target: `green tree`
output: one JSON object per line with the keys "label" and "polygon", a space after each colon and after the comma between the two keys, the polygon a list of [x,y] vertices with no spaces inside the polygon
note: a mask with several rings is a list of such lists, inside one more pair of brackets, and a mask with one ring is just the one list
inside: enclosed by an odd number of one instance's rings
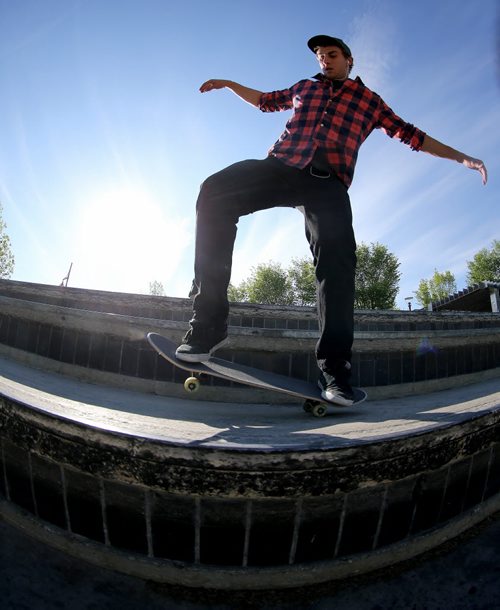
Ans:
{"label": "green tree", "polygon": [[236,302],[244,302],[248,301],[248,295],[247,282],[243,280],[237,287],[231,283],[228,288],[228,297],[229,301]]}
{"label": "green tree", "polygon": [[442,273],[435,270],[431,279],[420,279],[418,290],[414,292],[417,300],[423,307],[427,307],[432,302],[437,301],[446,297],[450,294],[456,292],[457,288],[454,275],[449,270]]}
{"label": "green tree", "polygon": [[500,282],[500,240],[494,240],[490,249],[484,248],[477,252],[472,260],[467,262],[468,269],[467,280],[469,286],[483,281],[489,281]]}
{"label": "green tree", "polygon": [[306,257],[301,259],[292,259],[292,264],[287,271],[289,279],[293,288],[294,298],[294,304],[304,306],[311,306],[316,304],[316,283],[314,266],[312,260]]}
{"label": "green tree", "polygon": [[262,263],[252,268],[249,278],[237,286],[230,285],[228,292],[228,298],[233,301],[246,301],[254,303],[277,305],[291,305],[294,301],[294,295],[293,286],[288,276],[288,272],[278,263],[271,261],[266,264]]}
{"label": "green tree", "polygon": [[396,256],[388,251],[387,247],[379,243],[366,244],[362,243],[357,246],[357,265],[355,281],[355,308],[362,309],[393,309],[396,305],[396,299],[399,289],[399,282],[401,275],[399,271],[400,263]]}
{"label": "green tree", "polygon": [[0,278],[9,279],[14,271],[14,264],[15,260],[12,252],[10,239],[6,232],[7,225],[5,223],[3,219],[3,209],[0,203]]}
{"label": "green tree", "polygon": [[159,296],[165,296],[164,288],[162,283],[155,280],[149,283],[149,293],[150,295]]}
{"label": "green tree", "polygon": [[271,262],[268,264],[260,264],[252,270],[251,276],[247,282],[248,302],[276,305],[289,305],[293,304],[293,289],[286,270],[278,263]]}
{"label": "green tree", "polygon": [[[228,291],[229,300],[235,302],[250,302],[283,305],[316,305],[316,282],[313,262],[308,257],[300,259],[293,259],[291,265],[286,269],[277,263],[271,262],[252,268],[251,275],[237,286],[230,284]],[[398,269],[400,264],[397,258],[387,250],[386,246],[377,243],[369,245],[361,244],[358,248],[358,265],[356,275],[356,296],[355,307],[367,309],[383,309],[394,308],[400,276]]]}
{"label": "green tree", "polygon": [[265,264],[261,264],[251,270],[251,275],[237,286],[230,284],[228,290],[228,297],[231,302],[254,302],[285,305],[314,305],[316,301],[316,288],[314,268],[312,261],[306,257],[301,259],[292,259],[291,265],[285,269],[280,265],[271,261]]}

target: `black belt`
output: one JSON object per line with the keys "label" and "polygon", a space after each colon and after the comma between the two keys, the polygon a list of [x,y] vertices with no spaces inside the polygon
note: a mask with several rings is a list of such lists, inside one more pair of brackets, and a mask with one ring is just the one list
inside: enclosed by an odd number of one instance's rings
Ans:
{"label": "black belt", "polygon": [[330,178],[332,174],[331,173],[330,171],[319,168],[312,165],[309,165],[309,172],[312,176],[317,178],[326,179]]}

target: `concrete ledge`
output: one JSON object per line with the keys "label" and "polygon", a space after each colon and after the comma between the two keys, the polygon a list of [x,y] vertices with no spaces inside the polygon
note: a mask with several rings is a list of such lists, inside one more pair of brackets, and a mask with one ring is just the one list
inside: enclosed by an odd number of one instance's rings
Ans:
{"label": "concrete ledge", "polygon": [[[47,358],[28,352],[0,344],[0,357],[38,370],[54,373],[85,382],[163,396],[169,396],[192,401],[213,401],[243,404],[266,403],[278,405],[283,404],[302,404],[302,400],[278,393],[265,391],[233,383],[222,386],[212,386],[209,381],[202,385],[201,391],[195,394],[188,394],[184,391],[182,372],[178,375],[175,381],[158,381],[113,373],[70,364]],[[496,368],[457,376],[404,384],[364,387],[368,394],[368,400],[382,400],[424,394],[466,386],[500,378],[500,368]]]}
{"label": "concrete ledge", "polygon": [[[0,396],[6,401],[19,406],[16,412],[18,416],[56,434],[60,431],[80,439],[80,425],[88,427],[95,439],[97,434],[103,435],[99,442],[104,443],[114,431],[125,437],[138,437],[189,448],[194,441],[196,449],[202,447],[218,448],[222,453],[217,459],[219,464],[226,449],[248,450],[257,454],[295,449],[305,455],[309,453],[318,461],[326,448],[339,452],[347,447],[387,440],[409,437],[414,447],[428,445],[428,439],[422,439],[422,433],[438,434],[442,440],[451,432],[451,439],[461,434],[466,435],[464,424],[472,425],[481,417],[500,418],[500,380],[498,376],[481,383],[430,394],[386,400],[373,400],[356,407],[331,409],[329,416],[319,419],[306,415],[297,403],[289,402],[279,406],[261,403],[245,404],[190,400],[146,394],[128,389],[106,387],[35,369],[0,358]],[[377,445],[381,452],[390,451],[382,445]],[[332,456],[324,456],[326,465]],[[256,434],[252,434],[252,426],[256,426]],[[319,448],[322,453],[314,455]]]}
{"label": "concrete ledge", "polygon": [[[191,300],[186,298],[166,297],[83,289],[0,279],[0,295],[20,300],[91,311],[97,311],[162,320],[178,320],[187,322],[191,316]],[[359,331],[369,331],[410,330],[416,326],[423,327],[428,330],[443,330],[450,326],[463,325],[473,329],[475,320],[479,325],[484,325],[485,321],[493,328],[500,328],[500,318],[494,313],[481,313],[466,311],[443,312],[437,313],[424,310],[405,311],[397,310],[355,310],[355,325]],[[286,326],[273,324],[272,320],[290,320],[295,322],[289,327],[314,330],[308,323],[316,323],[316,311],[314,307],[261,305],[248,303],[231,303],[231,325],[261,328],[286,328]]]}

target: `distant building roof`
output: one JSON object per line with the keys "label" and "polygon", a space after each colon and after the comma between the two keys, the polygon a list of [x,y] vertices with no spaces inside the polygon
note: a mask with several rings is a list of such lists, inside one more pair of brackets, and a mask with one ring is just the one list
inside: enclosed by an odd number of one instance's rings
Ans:
{"label": "distant building roof", "polygon": [[485,281],[469,287],[432,303],[430,309],[435,311],[444,310],[474,311],[477,312],[499,312],[499,296],[500,282],[493,282]]}

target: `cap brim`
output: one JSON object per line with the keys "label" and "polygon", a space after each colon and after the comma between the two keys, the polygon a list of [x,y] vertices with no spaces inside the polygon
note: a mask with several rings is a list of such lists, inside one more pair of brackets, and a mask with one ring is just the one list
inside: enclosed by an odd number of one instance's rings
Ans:
{"label": "cap brim", "polygon": [[310,50],[315,53],[317,48],[323,46],[336,46],[345,52],[347,55],[352,56],[352,54],[348,46],[340,39],[326,35],[318,35],[313,37],[309,40],[307,44]]}

